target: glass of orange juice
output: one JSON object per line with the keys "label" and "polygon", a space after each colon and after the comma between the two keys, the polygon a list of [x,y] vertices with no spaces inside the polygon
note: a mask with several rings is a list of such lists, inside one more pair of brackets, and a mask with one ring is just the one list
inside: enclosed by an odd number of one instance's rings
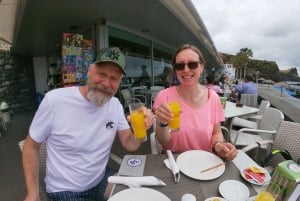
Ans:
{"label": "glass of orange juice", "polygon": [[138,140],[143,141],[143,142],[147,140],[147,134],[146,127],[144,119],[144,113],[142,109],[143,105],[142,103],[138,102],[136,103],[130,103],[129,106],[131,121],[131,123],[135,139]]}
{"label": "glass of orange juice", "polygon": [[180,115],[181,109],[179,101],[172,101],[168,102],[169,107],[170,107],[173,114],[173,118],[169,123],[169,128],[174,131],[178,131],[180,128]]}
{"label": "glass of orange juice", "polygon": [[273,182],[268,183],[270,184],[266,184],[264,185],[259,193],[256,198],[255,201],[275,201],[279,195],[280,193],[280,186],[277,184]]}

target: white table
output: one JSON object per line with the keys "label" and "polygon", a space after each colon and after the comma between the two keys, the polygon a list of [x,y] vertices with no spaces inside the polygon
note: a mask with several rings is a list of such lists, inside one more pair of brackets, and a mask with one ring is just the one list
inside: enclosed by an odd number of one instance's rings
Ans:
{"label": "white table", "polygon": [[238,116],[248,115],[250,114],[254,114],[260,110],[258,108],[250,107],[244,105],[243,107],[236,107],[236,103],[235,103],[228,101],[226,103],[226,108],[224,110],[224,115],[226,119],[231,118]]}

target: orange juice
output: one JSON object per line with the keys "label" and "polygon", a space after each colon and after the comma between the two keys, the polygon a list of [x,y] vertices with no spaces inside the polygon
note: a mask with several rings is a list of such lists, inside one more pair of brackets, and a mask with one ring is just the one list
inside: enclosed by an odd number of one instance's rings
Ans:
{"label": "orange juice", "polygon": [[259,193],[256,198],[255,201],[275,201],[275,200],[274,196],[270,193],[265,191],[263,191]]}
{"label": "orange juice", "polygon": [[172,121],[169,122],[169,128],[173,130],[179,130],[180,126],[180,111],[181,111],[179,102],[170,102],[172,103],[168,103],[170,107],[173,114],[173,118]]}
{"label": "orange juice", "polygon": [[131,122],[134,133],[135,138],[138,140],[145,140],[147,139],[147,135],[146,128],[144,120],[144,113],[140,111],[136,110],[134,111],[132,111],[130,115],[131,118]]}

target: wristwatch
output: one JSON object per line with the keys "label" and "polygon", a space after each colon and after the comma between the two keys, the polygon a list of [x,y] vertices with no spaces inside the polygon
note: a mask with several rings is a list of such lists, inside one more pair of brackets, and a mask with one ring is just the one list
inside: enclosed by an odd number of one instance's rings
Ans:
{"label": "wristwatch", "polygon": [[160,121],[159,126],[162,127],[166,127],[170,124],[166,123],[161,123]]}

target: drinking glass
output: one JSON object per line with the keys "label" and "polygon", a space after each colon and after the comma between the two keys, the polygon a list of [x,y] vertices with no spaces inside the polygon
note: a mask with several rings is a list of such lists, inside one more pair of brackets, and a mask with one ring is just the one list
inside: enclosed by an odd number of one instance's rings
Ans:
{"label": "drinking glass", "polygon": [[171,110],[173,114],[173,118],[169,123],[169,128],[173,131],[178,131],[180,128],[180,115],[181,109],[178,97],[177,98],[173,98],[167,97],[168,101],[168,104],[171,109]]}
{"label": "drinking glass", "polygon": [[277,184],[273,182],[268,183],[270,184],[266,184],[264,185],[259,193],[256,198],[255,201],[275,201],[279,195],[280,191],[280,186]]}
{"label": "drinking glass", "polygon": [[226,105],[227,97],[220,97],[220,99],[223,109],[225,109]]}
{"label": "drinking glass", "polygon": [[144,104],[139,102],[137,103],[130,103],[129,106],[131,120],[131,124],[132,126],[135,139],[138,140],[143,141],[143,142],[147,140],[147,135],[146,126],[144,120],[144,113],[142,109],[143,105]]}

